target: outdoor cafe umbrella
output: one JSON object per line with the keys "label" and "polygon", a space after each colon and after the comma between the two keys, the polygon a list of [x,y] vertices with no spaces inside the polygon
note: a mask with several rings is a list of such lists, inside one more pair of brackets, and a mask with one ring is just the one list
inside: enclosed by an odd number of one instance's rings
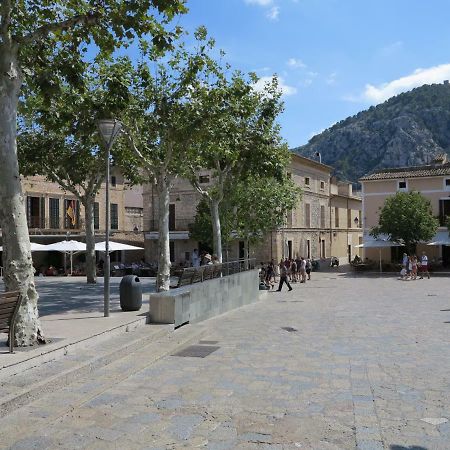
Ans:
{"label": "outdoor cafe umbrella", "polygon": [[[31,242],[30,245],[31,251],[47,251],[47,246],[43,244],[40,244]],[[1,245],[0,248],[0,252],[4,250],[3,249]]]}
{"label": "outdoor cafe umbrella", "polygon": [[[109,241],[109,250],[110,252],[123,250],[127,251],[132,250],[145,250],[141,247],[134,246],[132,245],[124,244],[119,242]],[[95,244],[95,249],[96,251],[105,252],[105,243],[104,241]]]}
{"label": "outdoor cafe umbrella", "polygon": [[80,252],[86,252],[86,244],[78,241],[70,240],[64,240],[62,241],[51,244],[45,246],[45,250],[50,251],[57,251],[69,254],[70,256],[70,264],[71,266],[70,273],[72,276],[73,266],[73,254]]}
{"label": "outdoor cafe umbrella", "polygon": [[379,250],[379,262],[380,274],[382,271],[382,265],[381,252],[382,248],[399,247],[403,245],[391,241],[378,239],[376,240],[369,240],[361,244],[354,246],[357,248],[378,248]]}

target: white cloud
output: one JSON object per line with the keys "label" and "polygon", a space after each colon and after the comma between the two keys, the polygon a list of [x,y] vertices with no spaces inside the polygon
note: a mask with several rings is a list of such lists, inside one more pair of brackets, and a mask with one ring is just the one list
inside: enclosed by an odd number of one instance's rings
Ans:
{"label": "white cloud", "polygon": [[295,68],[306,68],[307,66],[301,59],[291,58],[290,57],[286,64],[290,67]]}
{"label": "white cloud", "polygon": [[[380,103],[398,94],[426,84],[440,83],[450,78],[450,64],[444,64],[425,69],[421,68],[417,69],[411,74],[378,86],[367,84],[364,92],[361,97],[361,100],[373,103]],[[349,97],[350,101],[353,97]]]}
{"label": "white cloud", "polygon": [[272,4],[273,2],[273,0],[246,0],[244,1],[248,4],[255,4],[261,6],[268,6]]}
{"label": "white cloud", "polygon": [[380,49],[379,54],[384,57],[388,57],[392,56],[396,54],[403,49],[404,45],[403,41],[397,41],[392,43],[391,43]]}
{"label": "white cloud", "polygon": [[279,15],[280,9],[278,6],[274,6],[270,8],[270,9],[266,14],[267,17],[271,20],[277,20]]}
{"label": "white cloud", "polygon": [[[297,89],[295,87],[287,85],[282,77],[278,77],[278,86],[279,88],[282,92],[283,96],[291,96],[296,94],[297,93]],[[270,76],[262,76],[257,82],[254,86],[255,90],[259,92],[263,90],[266,83],[272,81],[272,77]]]}
{"label": "white cloud", "polygon": [[331,85],[329,86],[336,84],[337,73],[336,72],[332,72],[325,80],[326,84]]}

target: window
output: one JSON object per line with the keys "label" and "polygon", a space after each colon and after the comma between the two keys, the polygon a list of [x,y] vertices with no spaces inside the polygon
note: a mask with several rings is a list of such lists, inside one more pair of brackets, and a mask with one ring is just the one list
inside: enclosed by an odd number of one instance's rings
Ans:
{"label": "window", "polygon": [[94,202],[94,229],[97,230],[99,229],[99,204],[98,202]]}
{"label": "window", "polygon": [[439,218],[440,226],[446,226],[446,218],[450,216],[450,199],[443,199],[439,200]]}
{"label": "window", "polygon": [[324,181],[320,181],[320,190],[324,190],[325,188],[325,183]]}
{"label": "window", "polygon": [[175,212],[175,204],[170,204],[169,207],[169,230],[171,231],[175,231],[176,227]]}
{"label": "window", "polygon": [[405,181],[398,181],[398,190],[406,190],[407,188],[407,182]]}
{"label": "window", "polygon": [[450,190],[450,178],[446,178],[444,181],[445,188],[446,190]]}
{"label": "window", "polygon": [[49,214],[50,224],[49,224],[51,229],[59,229],[60,227],[59,212],[59,199],[57,198],[49,198]]}
{"label": "window", "polygon": [[351,209],[347,209],[347,228],[352,228],[352,216],[351,212],[352,213]]}
{"label": "window", "polygon": [[340,224],[339,226],[339,208],[337,207],[335,207],[335,228],[339,228]]}
{"label": "window", "polygon": [[310,184],[310,179],[309,177],[305,177],[304,184],[307,186],[311,185]]}
{"label": "window", "polygon": [[325,206],[321,205],[320,208],[320,226],[321,228],[325,228]]}
{"label": "window", "polygon": [[45,197],[35,197],[27,196],[27,220],[29,228],[45,228]]}
{"label": "window", "polygon": [[306,203],[305,206],[305,226],[306,228],[310,228],[311,226],[311,211],[310,204]]}
{"label": "window", "polygon": [[175,262],[175,243],[174,241],[170,241],[169,243],[170,257],[170,262],[173,263]]}
{"label": "window", "polygon": [[116,187],[116,176],[111,176],[111,183],[112,187]]}
{"label": "window", "polygon": [[199,178],[199,183],[201,184],[205,184],[210,182],[210,179],[209,175],[200,175]]}
{"label": "window", "polygon": [[118,210],[118,204],[111,203],[110,206],[111,222],[110,226],[112,230],[117,230],[119,229]]}
{"label": "window", "polygon": [[320,257],[322,258],[326,258],[326,251],[325,240],[320,240]]}

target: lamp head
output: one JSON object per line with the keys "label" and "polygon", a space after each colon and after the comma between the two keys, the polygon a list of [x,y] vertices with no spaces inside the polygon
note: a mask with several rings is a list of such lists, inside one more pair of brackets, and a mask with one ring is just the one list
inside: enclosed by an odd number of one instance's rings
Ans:
{"label": "lamp head", "polygon": [[119,120],[115,119],[100,119],[98,123],[99,132],[106,145],[110,148],[120,133],[122,128],[122,124]]}

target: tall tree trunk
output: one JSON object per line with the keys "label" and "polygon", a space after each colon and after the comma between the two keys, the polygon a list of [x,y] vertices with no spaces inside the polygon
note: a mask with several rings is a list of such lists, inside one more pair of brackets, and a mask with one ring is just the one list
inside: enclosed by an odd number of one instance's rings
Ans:
{"label": "tall tree trunk", "polygon": [[95,284],[97,280],[96,279],[95,239],[94,220],[94,203],[95,197],[86,193],[84,205],[85,209],[85,222],[86,244],[86,268],[87,284]]}
{"label": "tall tree trunk", "polygon": [[7,290],[20,290],[23,297],[18,319],[15,329],[15,344],[19,346],[33,345],[37,342],[45,343],[39,319],[37,306],[38,296],[34,282],[34,271],[31,255],[25,205],[21,186],[17,156],[16,127],[18,100],[22,81],[17,59],[17,49],[11,47],[4,41],[0,47],[0,225],[2,229],[3,246],[4,279]]}
{"label": "tall tree trunk", "polygon": [[170,266],[171,268],[170,253],[169,226],[170,183],[167,176],[167,175],[164,173],[158,177],[157,184],[158,199],[159,227],[158,258],[157,291],[168,291],[170,288]]}
{"label": "tall tree trunk", "polygon": [[213,235],[213,249],[215,254],[218,258],[220,263],[222,260],[222,244],[221,227],[219,211],[219,201],[216,199],[210,199],[210,208],[212,221]]}

